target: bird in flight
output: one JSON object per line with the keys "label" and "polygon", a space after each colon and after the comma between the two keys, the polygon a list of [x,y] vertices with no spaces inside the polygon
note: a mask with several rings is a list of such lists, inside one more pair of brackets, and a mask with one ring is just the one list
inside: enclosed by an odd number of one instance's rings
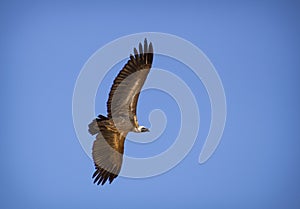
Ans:
{"label": "bird in flight", "polygon": [[146,38],[143,45],[139,42],[139,51],[134,47],[134,55],[131,54],[129,59],[125,65],[114,80],[113,84],[110,91],[107,103],[107,116],[100,115],[89,124],[89,134],[96,135],[96,139],[93,144],[92,155],[96,169],[93,175],[94,183],[104,185],[108,179],[110,184],[118,175],[121,169],[124,150],[124,143],[128,132],[136,132],[138,133],[150,131],[145,127],[139,125],[136,114],[137,104],[140,92],[150,70],[152,65],[153,57],[153,48],[152,43],[148,44]]}

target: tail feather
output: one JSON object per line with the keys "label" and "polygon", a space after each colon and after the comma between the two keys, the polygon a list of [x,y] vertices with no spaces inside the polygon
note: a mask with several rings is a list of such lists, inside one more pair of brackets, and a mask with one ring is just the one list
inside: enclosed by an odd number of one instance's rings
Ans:
{"label": "tail feather", "polygon": [[91,135],[94,135],[99,133],[100,131],[99,124],[97,123],[104,120],[108,120],[108,118],[102,115],[98,115],[98,118],[94,119],[88,126],[89,129],[88,130]]}
{"label": "tail feather", "polygon": [[88,125],[89,129],[88,130],[91,135],[94,135],[100,132],[100,129],[97,122],[97,119],[95,119]]}

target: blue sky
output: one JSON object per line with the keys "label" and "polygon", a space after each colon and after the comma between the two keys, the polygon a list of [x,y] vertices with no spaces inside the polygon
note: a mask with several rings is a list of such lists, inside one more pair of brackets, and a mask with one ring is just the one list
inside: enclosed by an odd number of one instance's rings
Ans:
{"label": "blue sky", "polygon": [[[1,171],[0,204],[1,208],[135,208],[172,208],[177,207],[200,208],[300,208],[299,161],[300,157],[299,126],[299,49],[300,45],[299,4],[295,1],[190,1],[169,3],[157,1],[146,2],[134,1],[115,2],[53,1],[34,2],[0,1],[1,83],[0,93],[2,100],[1,106],[0,159]],[[147,31],[170,33],[189,40],[203,51],[213,63],[223,81],[227,102],[227,122],[221,143],[211,159],[202,165],[198,165],[198,156],[209,129],[210,105],[205,89],[192,73],[181,64],[163,57],[155,57],[155,66],[168,69],[189,83],[200,105],[201,125],[197,141],[190,153],[180,164],[165,174],[145,179],[117,178],[113,184],[99,187],[92,184],[93,163],[84,152],[76,137],[72,121],[72,95],[77,76],[86,61],[94,52],[107,43],[122,36]],[[163,93],[148,90],[141,96],[139,106],[139,119],[148,126],[147,115],[153,108],[162,108],[169,118],[166,131],[156,143],[143,145],[126,142],[126,153],[135,156],[142,156],[163,151],[171,144],[178,128],[177,118],[178,108],[173,100]],[[111,70],[101,85],[96,98],[96,112],[105,113],[105,103],[111,82],[119,69],[115,67]]]}

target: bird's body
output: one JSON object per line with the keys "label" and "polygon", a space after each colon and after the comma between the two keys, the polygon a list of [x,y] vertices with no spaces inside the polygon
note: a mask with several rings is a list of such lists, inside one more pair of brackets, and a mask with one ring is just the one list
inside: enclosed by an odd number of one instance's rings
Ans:
{"label": "bird's body", "polygon": [[149,130],[143,126],[139,126],[136,114],[136,109],[139,95],[142,87],[152,66],[153,56],[153,48],[151,42],[148,46],[147,40],[145,38],[144,48],[140,42],[139,47],[139,53],[134,47],[134,55],[130,55],[130,59],[116,77],[110,91],[107,103],[107,117],[100,115],[89,124],[89,131],[92,135],[96,135],[96,140],[94,141],[92,154],[96,170],[93,175],[94,183],[101,184],[103,185],[108,179],[110,183],[117,177],[121,169],[124,150],[124,143],[128,132],[145,132]]}

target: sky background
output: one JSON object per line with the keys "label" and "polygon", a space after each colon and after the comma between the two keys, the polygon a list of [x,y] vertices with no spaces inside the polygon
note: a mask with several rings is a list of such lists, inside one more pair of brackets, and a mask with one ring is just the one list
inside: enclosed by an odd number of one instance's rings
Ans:
{"label": "sky background", "polygon": [[[300,3],[295,1],[189,1],[168,3],[160,1],[15,1],[0,1],[0,44],[1,48],[0,71],[1,120],[0,125],[0,208],[10,209],[21,208],[152,208],[265,208],[300,208],[300,192],[299,91]],[[72,119],[72,95],[77,76],[86,61],[94,52],[107,43],[124,35],[149,31],[170,33],[188,40],[198,47],[208,56],[222,79],[227,99],[227,121],[221,143],[212,157],[203,165],[198,164],[198,157],[209,129],[210,117],[210,104],[204,86],[184,65],[161,56],[155,57],[154,66],[172,71],[188,83],[198,101],[201,115],[201,125],[197,141],[188,156],[176,167],[165,174],[145,179],[132,179],[119,177],[110,185],[100,187],[93,184],[91,176],[94,171],[93,163],[82,149],[74,131]],[[168,119],[166,130],[158,140],[149,144],[138,144],[128,141],[125,152],[129,155],[142,157],[161,152],[173,143],[179,126],[179,108],[169,96],[160,92],[148,90],[140,96],[139,111],[139,122],[149,126],[148,115],[154,107],[163,109]],[[107,75],[97,93],[95,112],[105,114],[105,103],[110,86],[119,69],[115,67]]]}

